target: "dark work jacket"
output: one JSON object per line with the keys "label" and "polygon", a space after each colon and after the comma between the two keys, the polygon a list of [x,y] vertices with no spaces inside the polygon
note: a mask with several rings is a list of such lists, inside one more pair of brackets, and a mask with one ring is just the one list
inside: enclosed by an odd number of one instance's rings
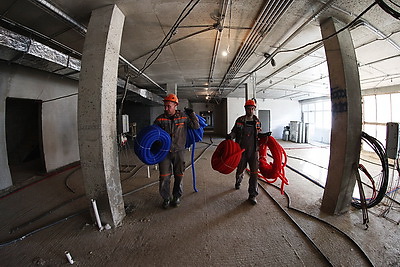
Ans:
{"label": "dark work jacket", "polygon": [[185,149],[186,138],[187,134],[187,128],[189,127],[193,129],[199,129],[200,125],[197,117],[194,112],[190,116],[183,112],[177,110],[175,114],[171,117],[167,117],[164,113],[158,116],[154,122],[154,124],[159,126],[168,133],[171,137],[171,145],[170,152],[175,152],[180,151]]}
{"label": "dark work jacket", "polygon": [[[233,139],[242,146],[242,141],[244,132],[245,122],[245,114],[237,119],[233,128],[230,134]],[[255,126],[254,124],[255,129],[254,133],[255,143],[255,151],[258,151],[258,145],[259,147],[258,140],[258,135],[261,131],[261,123],[257,117],[258,116],[253,115],[253,119],[255,122]]]}

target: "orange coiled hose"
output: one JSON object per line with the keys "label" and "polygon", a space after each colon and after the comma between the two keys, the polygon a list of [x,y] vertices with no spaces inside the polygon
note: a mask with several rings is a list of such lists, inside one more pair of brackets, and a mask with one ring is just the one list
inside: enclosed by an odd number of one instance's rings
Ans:
{"label": "orange coiled hose", "polygon": [[[260,138],[259,145],[259,177],[269,183],[274,183],[279,177],[282,181],[281,186],[281,194],[284,194],[284,185],[289,185],[288,180],[285,175],[284,167],[286,166],[287,162],[287,156],[285,151],[279,143],[271,136]],[[268,147],[270,149],[272,156],[273,160],[272,164],[267,161],[267,151]]]}
{"label": "orange coiled hose", "polygon": [[221,173],[225,174],[229,174],[235,169],[236,169],[241,159],[242,153],[245,150],[240,147],[240,145],[232,140],[223,140],[217,147],[212,156],[211,163],[213,169]]}

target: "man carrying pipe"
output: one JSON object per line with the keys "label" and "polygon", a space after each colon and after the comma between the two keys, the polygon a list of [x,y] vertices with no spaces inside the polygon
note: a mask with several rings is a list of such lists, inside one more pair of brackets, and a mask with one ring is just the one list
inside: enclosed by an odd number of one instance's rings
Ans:
{"label": "man carrying pipe", "polygon": [[245,110],[246,114],[237,118],[231,133],[227,135],[226,139],[234,139],[239,144],[241,148],[246,150],[242,154],[242,156],[236,171],[236,177],[235,188],[239,190],[243,179],[245,167],[249,164],[250,170],[250,175],[248,191],[249,195],[248,199],[252,205],[257,204],[256,196],[258,195],[258,169],[259,165],[258,144],[258,134],[261,133],[261,123],[258,118],[254,115],[256,108],[256,104],[255,100],[247,100],[245,103]]}
{"label": "man carrying pipe", "polygon": [[[159,163],[160,176],[159,179],[159,192],[163,200],[162,206],[165,210],[170,205],[175,207],[179,206],[181,197],[183,192],[182,183],[185,167],[184,156],[187,132],[188,127],[195,129],[200,129],[199,121],[192,109],[186,108],[184,113],[177,109],[179,101],[175,94],[169,94],[164,99],[164,113],[158,116],[154,122],[154,124],[159,126],[171,136],[171,145],[169,153],[164,160]],[[174,181],[171,200],[170,186],[172,173],[174,176]]]}

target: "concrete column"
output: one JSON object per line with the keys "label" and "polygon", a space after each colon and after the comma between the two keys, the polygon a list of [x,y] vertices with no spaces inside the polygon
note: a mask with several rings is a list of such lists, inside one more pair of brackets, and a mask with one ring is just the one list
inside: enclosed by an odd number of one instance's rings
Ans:
{"label": "concrete column", "polygon": [[85,187],[88,198],[96,200],[102,223],[107,223],[114,227],[118,226],[125,216],[124,205],[120,180],[117,143],[116,120],[116,98],[118,61],[123,27],[125,16],[116,5],[104,7],[93,11],[90,20],[84,46],[80,76],[78,102],[78,128],[80,155]]}
{"label": "concrete column", "polygon": [[250,82],[246,83],[245,84],[245,96],[244,94],[245,100],[246,100],[254,98],[256,99],[256,77],[254,72],[253,74],[251,74],[248,80]]}
{"label": "concrete column", "polygon": [[177,95],[177,84],[175,83],[167,83],[167,94],[171,94],[170,93]]}
{"label": "concrete column", "polygon": [[[329,72],[331,92],[332,116],[331,145],[330,143],[330,157],[327,180],[322,202],[321,210],[331,214],[339,214],[348,211],[351,203],[352,195],[356,181],[355,178],[359,162],[361,142],[362,121],[361,112],[361,93],[358,69],[355,52],[351,37],[350,32],[346,30],[324,41],[325,50]],[[346,25],[344,25],[331,18],[321,24],[321,31],[324,38],[333,34]]]}

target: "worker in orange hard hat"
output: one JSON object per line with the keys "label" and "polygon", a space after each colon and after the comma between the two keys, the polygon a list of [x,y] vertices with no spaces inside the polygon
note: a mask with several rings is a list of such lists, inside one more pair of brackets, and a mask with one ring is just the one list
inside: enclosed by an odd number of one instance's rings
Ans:
{"label": "worker in orange hard hat", "polygon": [[246,101],[244,106],[246,107],[247,106],[252,106],[256,107],[256,103],[255,100],[251,99]]}
{"label": "worker in orange hard hat", "polygon": [[168,94],[163,100],[164,102],[167,101],[175,102],[175,103],[179,104],[179,102],[178,97],[174,94],[170,93],[172,94]]}
{"label": "worker in orange hard hat", "polygon": [[250,170],[250,176],[248,190],[249,196],[248,200],[253,204],[257,203],[256,197],[258,194],[258,167],[259,163],[258,146],[258,135],[261,131],[261,123],[255,114],[256,106],[256,101],[253,99],[246,101],[244,106],[246,114],[237,118],[230,134],[227,135],[227,139],[234,139],[239,144],[241,148],[246,150],[242,154],[242,156],[237,168],[236,177],[235,188],[239,190],[243,179],[245,167],[249,164]]}
{"label": "worker in orange hard hat", "polygon": [[[164,99],[164,113],[158,116],[154,122],[154,124],[159,126],[171,136],[171,145],[169,153],[164,160],[159,163],[159,169],[160,173],[159,180],[159,192],[163,200],[162,207],[167,209],[169,205],[177,207],[180,203],[180,199],[183,192],[182,182],[185,168],[184,160],[184,156],[187,132],[187,128],[198,129],[200,128],[199,121],[193,109],[185,108],[185,112],[181,112],[177,107],[179,103],[178,97],[174,94],[168,94]],[[172,173],[174,177],[174,182],[171,198],[170,186]]]}

